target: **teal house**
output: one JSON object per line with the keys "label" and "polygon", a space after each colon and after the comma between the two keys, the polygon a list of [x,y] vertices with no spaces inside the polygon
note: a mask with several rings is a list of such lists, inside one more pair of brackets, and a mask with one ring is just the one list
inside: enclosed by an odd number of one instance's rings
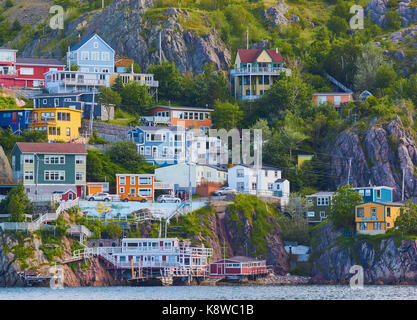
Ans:
{"label": "teal house", "polygon": [[371,186],[369,187],[357,187],[353,189],[357,191],[358,191],[363,198],[364,203],[368,202],[393,202],[393,188],[385,186]]}
{"label": "teal house", "polygon": [[86,179],[86,159],[87,153],[83,145],[71,143],[35,143],[17,142],[12,150],[12,173],[15,180],[24,184],[28,196],[33,200],[46,201],[51,200],[54,195],[58,195],[58,200],[73,200],[74,198],[83,197],[85,193]]}

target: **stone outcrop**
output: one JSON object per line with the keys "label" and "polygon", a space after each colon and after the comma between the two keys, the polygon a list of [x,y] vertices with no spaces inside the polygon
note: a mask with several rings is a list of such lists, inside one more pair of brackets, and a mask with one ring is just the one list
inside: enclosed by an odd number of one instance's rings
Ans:
{"label": "stone outcrop", "polygon": [[1,145],[0,148],[0,184],[8,185],[13,183],[12,178],[12,170],[8,159]]}
{"label": "stone outcrop", "polygon": [[354,186],[365,186],[370,184],[389,186],[394,188],[394,201],[401,200],[402,170],[405,169],[405,198],[409,198],[413,196],[417,193],[417,180],[414,174],[414,168],[417,164],[417,145],[413,135],[408,129],[404,128],[400,119],[398,116],[386,125],[370,124],[367,130],[361,131],[357,129],[349,129],[343,132],[329,145],[328,150],[330,159],[329,166],[329,172],[334,178],[334,187],[347,183],[349,167],[349,159],[352,159],[350,178],[350,183]]}
{"label": "stone outcrop", "polygon": [[[183,27],[191,18],[190,14],[185,10],[174,8],[169,8],[162,12],[146,14],[147,10],[153,7],[153,0],[115,0],[105,9],[85,14],[76,20],[66,25],[65,36],[69,39],[76,39],[80,33],[82,37],[97,33],[114,48],[117,54],[124,56],[128,56],[133,59],[145,70],[148,66],[159,62],[159,36],[161,35],[162,58],[174,63],[183,72],[202,72],[205,63],[212,63],[216,70],[226,70],[231,62],[231,54],[214,28],[210,29],[208,17],[203,18],[205,24],[210,31],[206,34],[197,34],[194,30]],[[65,54],[59,46],[47,52],[41,50],[53,39],[59,38],[59,31],[54,31],[51,35],[41,38],[37,37],[30,42],[21,54],[24,58],[37,55],[44,57],[55,57],[62,58]]]}
{"label": "stone outcrop", "polygon": [[[368,4],[365,9],[365,13],[370,17],[371,21],[380,26],[385,26],[386,22],[385,15],[389,9],[388,4],[388,0],[371,0]],[[399,14],[401,18],[401,26],[405,27],[417,22],[417,8],[413,6],[410,6],[410,0],[399,0],[398,4],[398,8],[395,9]]]}
{"label": "stone outcrop", "polygon": [[4,234],[0,233],[0,287],[17,287],[24,286],[24,283],[17,273],[20,269],[15,259],[13,253],[9,252],[10,248],[14,246],[15,242],[10,237],[6,237]]}
{"label": "stone outcrop", "polygon": [[[269,8],[263,11],[262,16],[263,19],[268,22],[274,27],[278,25],[287,25],[290,21],[286,16],[286,15],[288,11],[288,6],[283,0],[278,2],[275,6]],[[297,20],[295,15],[292,19],[299,21]]]}
{"label": "stone outcrop", "polygon": [[313,249],[313,256],[317,257],[312,263],[312,283],[336,283],[347,284],[352,276],[349,272],[350,268],[354,265],[359,265],[363,267],[364,273],[364,283],[369,284],[417,284],[417,240],[402,240],[398,247],[393,238],[384,239],[377,243],[364,240],[356,240],[352,245],[343,247],[337,244],[334,240],[342,234],[333,230],[332,224],[328,222],[321,230],[319,238],[319,245]]}

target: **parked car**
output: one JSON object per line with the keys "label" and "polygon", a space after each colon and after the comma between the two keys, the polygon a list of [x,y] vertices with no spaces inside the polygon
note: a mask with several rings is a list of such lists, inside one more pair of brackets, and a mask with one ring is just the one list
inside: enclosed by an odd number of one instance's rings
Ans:
{"label": "parked car", "polygon": [[111,198],[110,194],[106,193],[95,193],[97,194],[90,195],[86,197],[86,200],[91,201],[110,201],[111,199]]}
{"label": "parked car", "polygon": [[157,198],[157,202],[162,203],[180,203],[181,201],[181,199],[170,195],[161,195]]}
{"label": "parked car", "polygon": [[218,196],[220,196],[230,194],[236,194],[239,192],[235,189],[230,187],[222,187],[222,188],[213,192],[213,195]]}
{"label": "parked car", "polygon": [[136,194],[130,194],[128,195],[124,195],[120,196],[120,200],[124,202],[133,201],[138,201],[143,203],[147,202],[147,198],[144,196],[143,196]]}

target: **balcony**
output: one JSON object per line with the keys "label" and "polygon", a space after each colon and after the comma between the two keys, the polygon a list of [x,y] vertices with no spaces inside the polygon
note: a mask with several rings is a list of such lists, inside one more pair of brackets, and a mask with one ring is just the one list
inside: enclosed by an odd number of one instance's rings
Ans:
{"label": "balcony", "polygon": [[292,71],[290,69],[277,67],[248,67],[244,68],[239,68],[231,69],[230,72],[231,76],[248,75],[278,75],[282,72],[284,72],[288,75],[290,75]]}

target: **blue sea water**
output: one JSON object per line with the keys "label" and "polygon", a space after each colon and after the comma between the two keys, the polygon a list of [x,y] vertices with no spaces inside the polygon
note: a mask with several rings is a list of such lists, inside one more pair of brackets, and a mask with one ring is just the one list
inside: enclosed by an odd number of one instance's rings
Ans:
{"label": "blue sea water", "polygon": [[417,300],[417,286],[369,286],[365,285],[363,289],[352,289],[348,286],[336,285],[285,285],[281,286],[197,286],[153,287],[76,287],[60,289],[27,287],[23,288],[0,288],[0,300],[125,300]]}

